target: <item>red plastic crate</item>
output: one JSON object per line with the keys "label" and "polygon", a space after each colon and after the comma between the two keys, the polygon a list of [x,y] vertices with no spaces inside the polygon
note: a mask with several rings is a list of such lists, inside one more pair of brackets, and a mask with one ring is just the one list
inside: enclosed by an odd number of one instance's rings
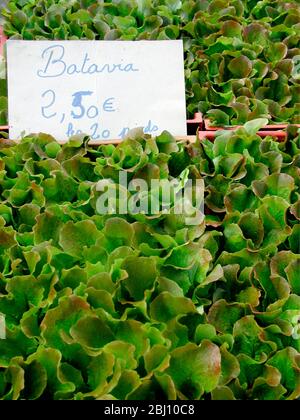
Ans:
{"label": "red plastic crate", "polygon": [[0,25],[0,55],[3,55],[4,45],[7,39],[8,38],[4,35],[3,30],[3,29]]}
{"label": "red plastic crate", "polygon": [[[286,133],[287,132],[278,130],[279,131],[273,131],[263,130],[256,133],[263,138],[267,136],[269,136],[276,137],[279,142],[285,141],[286,137]],[[205,138],[211,141],[214,141],[217,132],[216,130],[212,130],[210,131],[198,131],[198,137],[200,140]]]}
{"label": "red plastic crate", "polygon": [[194,118],[192,119],[188,119],[187,122],[187,130],[188,134],[196,134],[196,133],[198,129],[201,130],[203,129],[203,121],[202,114],[199,112],[194,114]]}
{"label": "red plastic crate", "polygon": [[[205,118],[204,121],[204,126],[206,131],[210,131],[227,130],[234,130],[240,127],[241,127],[241,125],[231,126],[226,126],[222,127],[214,126],[210,125],[210,123],[209,119]],[[269,131],[282,130],[286,129],[286,128],[288,124],[271,124],[264,126],[262,129],[262,131]],[[300,128],[300,124],[292,124],[295,125]]]}

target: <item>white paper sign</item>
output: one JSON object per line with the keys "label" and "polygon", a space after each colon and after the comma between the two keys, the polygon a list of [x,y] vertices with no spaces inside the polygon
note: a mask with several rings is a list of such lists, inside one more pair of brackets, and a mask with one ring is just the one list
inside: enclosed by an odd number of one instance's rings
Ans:
{"label": "white paper sign", "polygon": [[175,136],[186,135],[186,113],[183,50],[182,41],[20,41],[10,40],[7,44],[10,138],[17,140],[24,134],[43,132],[52,134],[56,139],[66,141],[71,135],[82,132],[90,135],[93,140],[118,139],[123,138],[131,128],[144,127],[144,131],[156,136],[164,130],[169,130]]}

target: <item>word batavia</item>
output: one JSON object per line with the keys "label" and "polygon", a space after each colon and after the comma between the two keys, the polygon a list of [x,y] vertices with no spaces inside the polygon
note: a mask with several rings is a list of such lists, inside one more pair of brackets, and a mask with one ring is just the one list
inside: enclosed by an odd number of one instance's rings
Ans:
{"label": "word batavia", "polygon": [[38,69],[37,75],[42,78],[56,78],[65,75],[69,75],[71,76],[76,74],[91,75],[99,73],[110,73],[123,72],[127,73],[140,71],[135,67],[133,63],[106,63],[102,64],[92,63],[87,52],[81,59],[79,63],[68,63],[65,59],[65,49],[63,45],[56,44],[47,48],[42,52],[41,57],[44,62],[42,68]]}

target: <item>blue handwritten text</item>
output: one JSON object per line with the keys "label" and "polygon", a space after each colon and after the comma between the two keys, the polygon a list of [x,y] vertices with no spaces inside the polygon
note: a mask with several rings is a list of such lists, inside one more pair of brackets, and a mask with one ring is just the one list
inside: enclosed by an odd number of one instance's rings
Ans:
{"label": "blue handwritten text", "polygon": [[89,75],[104,73],[110,73],[123,72],[127,73],[140,71],[133,63],[106,63],[100,64],[92,62],[87,52],[85,54],[78,63],[67,63],[65,59],[65,49],[63,45],[56,44],[58,45],[53,45],[43,50],[41,57],[44,62],[43,68],[38,69],[37,75],[42,78],[55,78],[66,75],[70,76],[78,74]]}

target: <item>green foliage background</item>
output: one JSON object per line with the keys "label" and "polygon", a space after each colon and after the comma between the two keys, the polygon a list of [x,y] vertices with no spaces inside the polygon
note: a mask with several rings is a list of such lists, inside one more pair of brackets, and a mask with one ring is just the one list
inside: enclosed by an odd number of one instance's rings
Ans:
{"label": "green foliage background", "polygon": [[[132,40],[159,40],[184,39],[187,110],[188,116],[192,117],[194,113],[200,111],[211,120],[213,124],[221,126],[241,124],[256,118],[267,117],[275,123],[287,122],[300,124],[300,95],[299,78],[300,56],[299,40],[300,30],[300,14],[299,1],[265,0],[259,2],[252,0],[120,0],[106,1],[84,0],[15,0],[10,2],[3,13],[5,18],[4,31],[12,39],[41,40],[45,39]],[[5,119],[6,107],[4,98],[0,104],[0,123]]]}
{"label": "green foliage background", "polygon": [[[233,132],[219,132],[214,144],[206,140],[190,145],[178,142],[166,131],[155,139],[136,131],[118,146],[109,145],[91,148],[87,138],[74,137],[61,148],[51,136],[43,134],[26,137],[17,145],[0,143],[0,312],[6,315],[7,339],[0,341],[0,397],[5,400],[18,399],[227,399],[297,399],[300,395],[300,345],[299,220],[300,216],[299,175],[299,136],[295,127],[289,127],[286,142],[279,143],[269,136],[262,140],[255,132],[266,120],[256,120]],[[206,221],[196,226],[185,225],[185,218],[176,214],[101,216],[95,210],[97,197],[96,182],[103,179],[117,180],[120,169],[126,171],[129,178],[182,180],[202,178],[205,182]]]}
{"label": "green foliage background", "polygon": [[[300,224],[300,139],[296,126],[288,126],[286,141],[279,143],[269,136],[263,139],[255,133],[268,121],[299,123],[299,1],[261,0],[164,1],[16,0],[10,2],[3,13],[5,34],[14,39],[103,39],[107,40],[184,39],[187,107],[188,117],[199,110],[217,125],[246,124],[238,130],[218,133],[214,143],[204,140],[192,145],[177,141],[166,131],[155,139],[140,132],[132,133],[122,144],[90,147],[88,137],[74,137],[63,147],[50,136],[45,134],[28,136],[17,144],[0,140],[0,312],[6,316],[7,338],[0,341],[0,398],[4,400],[31,399],[163,399],[292,400],[300,398]],[[173,214],[131,214],[120,216],[99,215],[96,211],[97,181],[111,179],[116,190],[120,171],[126,171],[129,181],[135,178],[169,180],[179,179],[183,188],[188,179],[205,181],[205,221],[195,226],[187,225],[184,217]],[[0,125],[7,122],[5,65],[3,60],[0,64]],[[132,191],[123,191],[129,198]]]}

